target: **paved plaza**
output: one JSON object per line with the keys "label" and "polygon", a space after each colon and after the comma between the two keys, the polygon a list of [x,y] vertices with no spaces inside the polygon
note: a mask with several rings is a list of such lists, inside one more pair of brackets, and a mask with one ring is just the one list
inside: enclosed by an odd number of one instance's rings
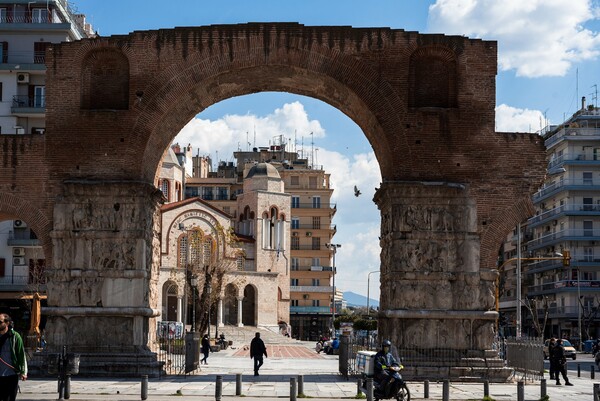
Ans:
{"label": "paved plaza", "polygon": [[[201,370],[195,374],[186,376],[170,376],[163,378],[150,378],[148,388],[148,400],[214,400],[216,375],[223,375],[223,399],[233,401],[236,397],[236,374],[242,374],[242,393],[244,400],[249,401],[259,399],[263,401],[290,399],[290,378],[302,375],[304,383],[304,394],[316,401],[323,400],[354,399],[357,393],[356,379],[351,377],[347,380],[338,373],[338,356],[315,354],[312,343],[298,343],[298,345],[269,345],[270,357],[266,359],[258,377],[252,376],[252,362],[243,346],[210,354],[207,365],[202,365]],[[136,379],[82,378],[74,376],[71,383],[71,400],[141,400],[141,381]],[[591,356],[579,354],[578,361],[569,361],[569,376],[574,386],[557,386],[548,380],[547,392],[551,400],[577,401],[593,399],[593,383],[600,383],[600,372],[597,380],[592,380],[590,374]],[[32,378],[22,384],[18,400],[57,400],[57,384],[55,379]],[[450,400],[481,400],[483,396],[483,385],[478,383],[450,383]],[[504,384],[490,384],[490,396],[498,401],[517,399],[517,380]],[[533,381],[525,384],[525,400],[538,400],[540,396],[540,381]],[[422,382],[408,382],[412,400],[424,399],[424,387]],[[432,382],[429,386],[429,400],[442,400],[442,383]],[[578,378],[576,372],[578,362],[583,374]]]}

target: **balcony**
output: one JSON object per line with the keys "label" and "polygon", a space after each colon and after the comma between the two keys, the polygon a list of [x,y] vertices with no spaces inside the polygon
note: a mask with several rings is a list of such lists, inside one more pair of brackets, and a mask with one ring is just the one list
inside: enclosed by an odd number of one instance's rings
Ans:
{"label": "balcony", "polygon": [[292,224],[291,229],[294,230],[329,230],[336,231],[336,225],[328,225],[322,224],[318,226],[316,226],[312,224],[298,224],[296,225]]}
{"label": "balcony", "polygon": [[20,96],[13,96],[11,111],[15,115],[23,117],[44,117],[45,113],[45,96],[38,96],[32,97],[24,95],[24,96],[18,95]]}
{"label": "balcony", "polygon": [[556,244],[560,242],[569,241],[597,241],[600,235],[600,229],[567,229],[555,232],[544,235],[527,243],[527,249],[531,251]]}
{"label": "balcony", "polygon": [[290,313],[297,314],[331,314],[331,309],[330,307],[322,306],[291,306],[290,309]]}
{"label": "balcony", "polygon": [[290,286],[290,292],[315,293],[330,293],[334,290],[332,286]]}
{"label": "balcony", "polygon": [[291,249],[292,251],[296,250],[303,251],[322,251],[329,250],[326,246],[322,245],[296,245],[292,243],[291,245]]}
{"label": "balcony", "polygon": [[13,275],[11,276],[0,277],[0,292],[17,291],[36,290],[45,291],[46,289],[45,280],[41,280],[36,282],[30,275]]}
{"label": "balcony", "polygon": [[559,281],[553,282],[528,287],[527,292],[529,296],[542,295],[551,293],[577,291],[578,287],[583,290],[589,291],[594,289],[600,291],[600,280],[563,280]]}
{"label": "balcony", "polygon": [[294,209],[336,209],[336,204],[334,203],[294,203],[292,202],[291,206],[293,210]]}
{"label": "balcony", "polygon": [[[567,318],[576,319],[578,318],[579,308],[576,306],[565,306],[561,307],[548,307],[548,318]],[[545,314],[545,309],[539,308],[537,313],[539,317],[543,318]]]}
{"label": "balcony", "polygon": [[[550,170],[554,168],[558,168],[564,165],[600,165],[600,154],[595,154],[592,150],[591,152],[581,153],[569,153],[553,158],[548,164],[547,170]],[[600,136],[600,130],[599,133]]]}
{"label": "balcony", "polygon": [[582,190],[587,191],[596,190],[600,190],[600,180],[586,179],[564,179],[548,184],[533,195],[533,202],[537,203],[561,191],[576,190]]}
{"label": "balcony", "polygon": [[568,128],[563,128],[549,138],[544,142],[546,149],[550,149],[553,146],[564,140],[596,140],[600,139],[600,129],[592,128],[576,128],[566,127]]}
{"label": "balcony", "polygon": [[7,242],[7,246],[28,247],[35,247],[40,246],[40,242],[35,233],[27,228],[25,229],[15,229],[14,231],[10,231],[8,237]]}
{"label": "balcony", "polygon": [[547,210],[540,214],[533,217],[528,220],[528,226],[533,227],[541,225],[552,220],[554,220],[562,216],[600,216],[600,205],[596,204],[570,204],[566,205],[562,205],[552,209]]}

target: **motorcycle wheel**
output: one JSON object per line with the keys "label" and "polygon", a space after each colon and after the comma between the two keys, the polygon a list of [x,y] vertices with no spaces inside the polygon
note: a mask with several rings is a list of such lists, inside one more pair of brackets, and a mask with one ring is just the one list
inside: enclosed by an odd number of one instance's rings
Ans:
{"label": "motorcycle wheel", "polygon": [[396,398],[397,401],[410,401],[410,393],[408,388],[404,382],[400,387],[400,388],[395,398]]}

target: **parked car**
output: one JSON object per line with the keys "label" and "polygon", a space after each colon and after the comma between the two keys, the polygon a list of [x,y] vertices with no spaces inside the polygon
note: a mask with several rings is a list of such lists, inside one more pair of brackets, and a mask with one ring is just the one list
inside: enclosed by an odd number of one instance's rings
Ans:
{"label": "parked car", "polygon": [[[576,360],[577,354],[576,356],[576,351],[572,344],[567,340],[563,338],[562,342],[563,340],[564,351],[565,357],[570,358],[574,360]],[[544,356],[544,359],[549,359],[548,346],[550,340],[549,339],[544,342],[543,352]]]}

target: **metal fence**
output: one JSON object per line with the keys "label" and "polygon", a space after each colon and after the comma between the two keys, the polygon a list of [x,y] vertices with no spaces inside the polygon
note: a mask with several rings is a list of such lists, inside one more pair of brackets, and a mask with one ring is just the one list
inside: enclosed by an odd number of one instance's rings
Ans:
{"label": "metal fence", "polygon": [[536,380],[543,378],[544,372],[543,347],[543,338],[516,338],[510,337],[503,341],[503,346],[501,347],[505,349],[505,357],[507,366],[511,367],[517,372],[523,374],[525,378],[529,377]]}
{"label": "metal fence", "polygon": [[[527,379],[537,380],[543,378],[544,371],[543,358],[543,344],[541,339],[537,338],[515,339],[509,338],[496,340],[489,351],[471,350],[459,350],[441,347],[437,348],[421,348],[404,345],[397,347],[392,347],[392,353],[401,361],[405,368],[402,375],[409,380],[436,379],[442,378],[455,380],[478,381],[489,380],[493,382],[500,382],[514,375],[521,374]],[[356,376],[361,374],[357,361],[357,355],[359,351],[377,351],[376,346],[369,347],[365,339],[352,337],[348,339],[347,352],[343,340],[340,349],[340,358],[345,358],[346,362],[340,364],[340,373],[346,376],[350,375]]]}

